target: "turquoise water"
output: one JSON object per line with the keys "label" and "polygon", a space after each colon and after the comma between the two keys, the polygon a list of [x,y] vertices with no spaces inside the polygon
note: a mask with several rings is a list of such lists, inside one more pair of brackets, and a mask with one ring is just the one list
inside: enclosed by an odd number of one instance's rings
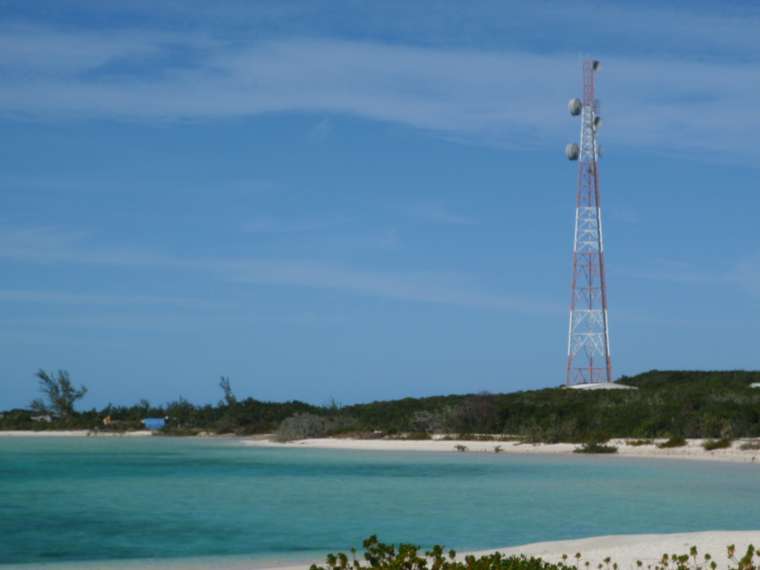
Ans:
{"label": "turquoise water", "polygon": [[589,457],[543,457],[484,454],[367,452],[251,448],[233,440],[66,438],[0,438],[0,564],[129,559],[241,556],[262,560],[296,556],[302,559],[319,558],[325,552],[360,545],[363,538],[376,532],[385,541],[404,541],[427,545],[439,542],[463,550],[605,534],[759,528],[760,524],[760,470],[759,466]]}

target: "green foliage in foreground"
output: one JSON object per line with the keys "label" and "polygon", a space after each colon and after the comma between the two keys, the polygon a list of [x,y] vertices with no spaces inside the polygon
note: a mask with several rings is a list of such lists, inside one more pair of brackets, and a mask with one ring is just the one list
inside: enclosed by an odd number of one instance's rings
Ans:
{"label": "green foliage in foreground", "polygon": [[363,541],[364,552],[363,556],[364,562],[357,559],[355,550],[350,557],[343,553],[327,555],[325,566],[312,565],[310,570],[356,570],[370,568],[408,570],[568,570],[572,567],[563,564],[551,564],[537,558],[517,557],[505,557],[498,553],[477,558],[469,555],[464,561],[456,560],[456,552],[452,550],[445,552],[442,546],[435,546],[429,551],[421,553],[419,547],[408,544],[401,544],[398,548],[380,542],[375,535]]}
{"label": "green foliage in foreground", "polygon": [[133,406],[108,406],[100,410],[74,411],[56,415],[51,423],[33,421],[32,410],[13,410],[0,415],[0,429],[104,429],[103,419],[111,416],[111,430],[139,429],[144,417],[169,417],[166,434],[189,435],[205,432],[240,435],[277,432],[282,440],[340,435],[367,438],[389,437],[406,438],[426,438],[433,434],[456,434],[459,439],[483,439],[483,434],[500,439],[518,439],[528,442],[604,442],[611,438],[636,438],[643,441],[655,438],[670,438],[668,445],[682,444],[685,438],[730,439],[760,437],[760,390],[750,388],[751,382],[760,382],[760,372],[736,371],[712,372],[652,371],[634,377],[620,378],[621,383],[636,386],[638,390],[571,390],[556,388],[501,394],[486,393],[415,398],[342,406],[335,404],[317,406],[297,401],[278,403],[238,397],[233,393],[230,380],[224,377],[220,383],[222,400],[215,405],[195,405],[182,398],[167,404],[154,405],[144,400]]}
{"label": "green foliage in foreground", "polygon": [[[445,551],[441,545],[422,553],[417,545],[403,544],[396,546],[382,543],[374,535],[363,541],[364,550],[361,561],[353,548],[350,555],[343,553],[327,555],[325,566],[312,565],[310,570],[361,570],[366,569],[409,570],[588,570],[618,570],[619,564],[608,558],[592,566],[590,561],[584,560],[582,553],[576,553],[572,556],[563,555],[558,563],[551,563],[535,557],[519,556],[505,556],[497,552],[479,557],[470,555],[459,559],[454,550]],[[636,567],[650,570],[715,570],[719,567],[709,552],[700,556],[696,547],[691,547],[688,554],[665,554],[655,563],[636,562]],[[737,557],[735,546],[727,546],[728,570],[760,570],[760,553],[751,544],[743,556]]]}

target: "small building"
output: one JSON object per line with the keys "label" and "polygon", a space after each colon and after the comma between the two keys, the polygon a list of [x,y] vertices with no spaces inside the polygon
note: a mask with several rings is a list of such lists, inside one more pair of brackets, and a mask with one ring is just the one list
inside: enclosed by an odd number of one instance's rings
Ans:
{"label": "small building", "polygon": [[159,430],[164,428],[166,424],[166,418],[144,418],[142,421],[144,427],[149,430],[153,431],[154,430]]}
{"label": "small building", "polygon": [[31,421],[38,422],[47,423],[51,423],[53,418],[52,417],[52,416],[48,414],[32,416],[30,416]]}
{"label": "small building", "polygon": [[760,389],[760,382],[754,382],[756,383],[751,383],[750,386],[751,388]]}

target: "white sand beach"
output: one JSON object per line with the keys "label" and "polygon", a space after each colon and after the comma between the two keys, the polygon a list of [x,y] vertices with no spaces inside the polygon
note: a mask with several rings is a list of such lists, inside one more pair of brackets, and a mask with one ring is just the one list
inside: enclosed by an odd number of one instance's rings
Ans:
{"label": "white sand beach", "polygon": [[[498,446],[499,453],[512,454],[540,454],[563,455],[571,454],[579,445],[566,443],[550,444],[530,444],[513,441],[476,441],[441,439],[419,440],[384,439],[318,438],[279,443],[267,438],[253,438],[244,440],[245,445],[256,446],[271,446],[297,448],[337,449],[371,451],[458,452],[458,446],[463,446],[470,453],[495,453]],[[704,439],[690,439],[684,447],[660,449],[655,444],[665,440],[657,440],[651,444],[631,446],[628,439],[612,439],[608,444],[618,447],[618,453],[606,456],[611,457],[665,458],[760,464],[760,449],[740,449],[745,440],[737,440],[728,448],[708,451],[703,448]]]}
{"label": "white sand beach", "polygon": [[[637,561],[641,561],[644,568],[659,561],[663,554],[688,554],[691,547],[696,545],[698,552],[698,560],[704,562],[704,553],[709,553],[716,562],[719,568],[727,568],[732,565],[727,556],[727,546],[736,545],[735,558],[742,558],[749,544],[760,545],[760,531],[715,531],[669,534],[614,535],[575,540],[546,542],[499,549],[504,555],[520,555],[535,556],[554,563],[560,560],[565,553],[572,562],[576,553],[582,553],[581,565],[587,561],[591,562],[590,568],[595,568],[608,557],[622,569],[637,568]],[[475,554],[483,554],[494,551],[483,551]]]}
{"label": "white sand beach", "polygon": [[[238,439],[246,446],[372,451],[460,452],[462,446],[467,453],[497,453],[519,454],[570,455],[579,445],[567,443],[547,444],[532,444],[515,441],[481,441],[446,439],[437,436],[428,440],[334,438],[314,438],[283,443],[275,441],[270,434],[239,438],[229,435],[216,435],[205,433],[195,437]],[[665,440],[654,440],[651,444],[631,445],[631,439],[612,439],[607,443],[618,448],[618,453],[607,455],[608,457],[660,458],[760,464],[760,449],[741,449],[742,445],[752,440],[738,439],[728,448],[707,451],[703,447],[704,439],[689,439],[684,447],[660,448],[655,445]],[[29,431],[0,431],[0,437],[160,437],[160,435],[147,430],[116,432],[85,430],[51,430]]]}
{"label": "white sand beach", "polygon": [[[713,531],[666,534],[609,535],[581,539],[544,542],[458,554],[460,559],[469,554],[479,556],[499,551],[506,556],[521,555],[540,558],[552,562],[560,561],[565,554],[569,563],[575,563],[575,553],[582,554],[578,568],[585,568],[585,562],[589,561],[591,570],[601,563],[606,568],[605,559],[610,558],[610,565],[616,561],[620,570],[639,569],[637,561],[642,562],[642,568],[653,567],[661,558],[663,554],[678,555],[688,554],[692,545],[698,548],[698,561],[703,562],[705,553],[709,553],[719,569],[726,569],[738,565],[727,558],[728,545],[735,545],[735,559],[741,558],[750,544],[760,545],[760,530],[748,531]],[[2,566],[7,570],[30,570],[34,568],[53,570],[265,570],[307,570],[312,563],[322,564],[323,560],[311,560],[298,563],[285,559],[262,562],[243,556],[239,557],[217,557],[186,559],[154,559],[120,560],[56,563],[36,565],[14,565]]]}

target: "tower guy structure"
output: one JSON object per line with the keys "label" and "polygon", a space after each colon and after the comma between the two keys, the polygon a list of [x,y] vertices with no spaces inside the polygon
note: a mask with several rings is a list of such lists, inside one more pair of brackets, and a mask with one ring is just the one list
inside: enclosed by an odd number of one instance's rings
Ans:
{"label": "tower guy structure", "polygon": [[610,353],[608,323],[608,307],[605,268],[605,256],[602,226],[601,196],[598,164],[599,152],[597,133],[600,126],[599,103],[595,96],[595,79],[600,66],[598,60],[588,60],[583,62],[583,99],[573,99],[567,104],[571,115],[581,117],[580,144],[568,144],[565,150],[568,159],[578,161],[578,181],[572,267],[572,286],[569,323],[566,386],[612,382],[612,370]]}

